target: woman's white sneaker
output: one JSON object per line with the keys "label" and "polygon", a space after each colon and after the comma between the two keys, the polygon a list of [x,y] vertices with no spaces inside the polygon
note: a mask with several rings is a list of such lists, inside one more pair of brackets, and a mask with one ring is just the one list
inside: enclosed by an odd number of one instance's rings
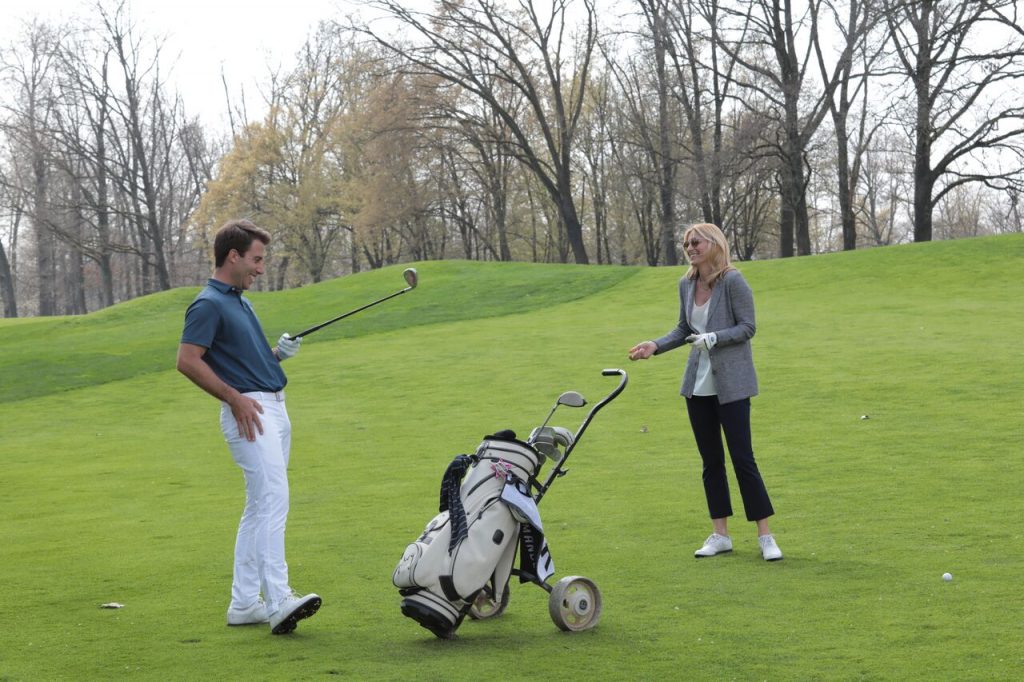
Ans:
{"label": "woman's white sneaker", "polygon": [[769,561],[775,561],[783,559],[783,555],[773,536],[769,534],[757,537],[759,542],[764,560]]}
{"label": "woman's white sneaker", "polygon": [[705,541],[702,547],[693,554],[697,558],[709,557],[724,553],[731,552],[733,548],[731,538],[727,536],[720,535],[716,533],[712,533]]}

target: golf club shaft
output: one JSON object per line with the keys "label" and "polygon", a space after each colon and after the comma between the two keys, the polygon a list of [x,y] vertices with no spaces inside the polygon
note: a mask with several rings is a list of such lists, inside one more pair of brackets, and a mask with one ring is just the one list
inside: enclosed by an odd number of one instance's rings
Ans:
{"label": "golf club shaft", "polygon": [[[549,413],[547,417],[541,425],[534,431],[539,435],[540,430],[544,428],[550,420],[556,410],[558,406],[557,402],[552,408]],[[530,445],[533,441],[531,438]]]}
{"label": "golf club shaft", "polygon": [[408,287],[404,289],[360,307],[317,325],[309,328],[295,335],[289,335],[292,339],[306,336],[327,326],[376,305],[402,294],[412,289],[412,287]]}

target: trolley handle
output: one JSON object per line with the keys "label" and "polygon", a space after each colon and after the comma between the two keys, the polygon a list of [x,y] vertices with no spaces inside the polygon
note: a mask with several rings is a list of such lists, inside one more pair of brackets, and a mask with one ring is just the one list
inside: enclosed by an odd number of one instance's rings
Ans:
{"label": "trolley handle", "polygon": [[625,370],[617,368],[602,370],[602,376],[620,376],[619,385],[610,393],[593,407],[574,436],[573,441],[568,447],[562,457],[551,471],[535,497],[535,502],[539,503],[555,479],[564,474],[563,467],[569,456],[576,446],[595,415],[606,405],[616,398],[625,388],[628,382],[628,375]]}

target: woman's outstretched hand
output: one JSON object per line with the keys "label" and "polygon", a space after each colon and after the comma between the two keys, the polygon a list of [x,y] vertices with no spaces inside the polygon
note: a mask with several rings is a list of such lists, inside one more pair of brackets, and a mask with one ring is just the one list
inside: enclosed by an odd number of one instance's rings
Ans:
{"label": "woman's outstretched hand", "polygon": [[647,359],[651,357],[657,350],[657,345],[652,341],[646,341],[638,344],[629,350],[629,359],[632,361]]}

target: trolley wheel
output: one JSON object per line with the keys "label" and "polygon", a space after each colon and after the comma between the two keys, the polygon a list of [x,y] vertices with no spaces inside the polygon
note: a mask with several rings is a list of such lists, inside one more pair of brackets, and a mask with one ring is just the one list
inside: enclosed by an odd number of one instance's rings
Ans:
{"label": "trolley wheel", "polygon": [[471,619],[476,620],[482,620],[496,617],[501,615],[506,609],[508,605],[510,597],[509,583],[505,583],[500,601],[496,600],[485,588],[479,591],[470,608],[468,613]]}
{"label": "trolley wheel", "polygon": [[549,612],[554,623],[563,631],[581,631],[590,629],[596,626],[600,618],[602,609],[602,601],[599,589],[593,581],[583,576],[569,576],[557,581],[549,596]]}

